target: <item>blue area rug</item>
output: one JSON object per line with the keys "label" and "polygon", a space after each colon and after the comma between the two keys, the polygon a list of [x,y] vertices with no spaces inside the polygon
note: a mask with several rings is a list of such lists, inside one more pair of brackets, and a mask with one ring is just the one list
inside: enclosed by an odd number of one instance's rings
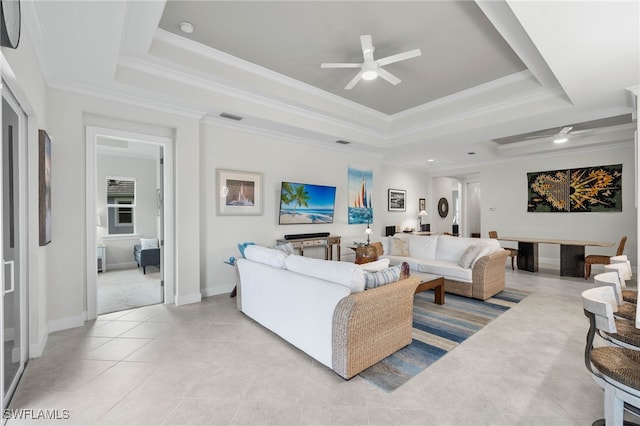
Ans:
{"label": "blue area rug", "polygon": [[528,293],[510,289],[506,289],[494,297],[483,301],[446,293],[444,306],[435,304],[433,291],[418,293],[414,298],[413,340],[409,345],[360,373],[359,376],[387,392],[393,391],[436,361],[498,316],[525,298]]}

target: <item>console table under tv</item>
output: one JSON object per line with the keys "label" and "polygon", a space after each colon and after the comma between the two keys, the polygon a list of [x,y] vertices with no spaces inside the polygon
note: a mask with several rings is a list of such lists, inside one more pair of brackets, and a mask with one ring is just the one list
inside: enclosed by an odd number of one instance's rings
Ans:
{"label": "console table under tv", "polygon": [[304,250],[309,248],[318,247],[325,247],[325,260],[333,260],[333,246],[336,245],[336,252],[337,256],[336,260],[340,260],[341,254],[341,246],[340,248],[341,236],[330,235],[323,237],[295,238],[291,239],[278,239],[277,244],[284,244],[291,243],[295,249],[299,251],[302,256],[304,255]]}

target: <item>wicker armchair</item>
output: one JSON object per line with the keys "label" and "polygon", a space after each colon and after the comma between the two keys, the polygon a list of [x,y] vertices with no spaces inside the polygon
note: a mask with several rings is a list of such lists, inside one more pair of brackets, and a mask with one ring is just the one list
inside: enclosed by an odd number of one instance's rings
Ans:
{"label": "wicker armchair", "polygon": [[[512,270],[515,270],[514,263],[514,259],[516,259],[518,255],[518,249],[512,248],[503,248],[509,252],[509,257],[511,261]],[[489,231],[489,238],[499,239],[498,238],[498,236],[497,231]]]}
{"label": "wicker armchair", "polygon": [[[610,264],[610,256],[604,255],[587,255],[584,260],[585,268],[585,280],[589,279],[591,272],[591,266],[594,264],[599,264],[606,265]],[[623,236],[620,241],[616,254],[617,257],[623,254],[624,249],[627,238],[627,236]]]}

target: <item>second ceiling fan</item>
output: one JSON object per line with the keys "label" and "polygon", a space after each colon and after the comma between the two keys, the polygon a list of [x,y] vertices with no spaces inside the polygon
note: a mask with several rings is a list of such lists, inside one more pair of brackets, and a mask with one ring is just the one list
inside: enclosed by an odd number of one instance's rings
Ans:
{"label": "second ceiling fan", "polygon": [[372,43],[372,39],[371,35],[362,35],[360,38],[364,60],[364,63],[322,63],[320,68],[360,68],[360,72],[345,86],[345,90],[351,90],[361,79],[368,80],[372,80],[379,76],[395,86],[402,81],[401,80],[381,67],[383,66],[422,55],[420,49],[415,49],[376,60],[374,59],[373,54],[375,49]]}

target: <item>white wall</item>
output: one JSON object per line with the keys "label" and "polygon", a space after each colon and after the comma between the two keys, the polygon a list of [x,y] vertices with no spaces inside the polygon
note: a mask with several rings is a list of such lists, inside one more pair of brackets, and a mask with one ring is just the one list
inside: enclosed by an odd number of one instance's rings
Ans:
{"label": "white wall", "polygon": [[[140,238],[157,238],[157,224],[158,220],[156,198],[156,190],[159,186],[157,179],[157,160],[129,157],[99,153],[97,157],[97,170],[96,205],[98,213],[102,220],[103,226],[97,228],[97,236],[106,246],[107,269],[132,267],[136,265],[133,255],[133,245],[139,243]],[[136,181],[135,198],[136,207],[135,214],[135,234],[129,237],[120,236],[114,237],[107,237],[106,181],[108,177],[119,177],[132,178]]]}
{"label": "white wall", "polygon": [[[237,242],[253,241],[260,244],[271,245],[286,234],[328,232],[342,237],[342,258],[348,258],[354,254],[348,247],[355,241],[366,241],[365,231],[366,225],[349,225],[347,213],[348,197],[347,190],[348,166],[357,167],[373,171],[374,192],[373,199],[374,219],[371,225],[375,238],[384,233],[384,226],[394,224],[399,226],[409,223],[414,227],[417,219],[418,198],[427,196],[420,183],[426,182],[426,174],[382,165],[379,158],[365,156],[342,150],[326,149],[212,124],[203,124],[202,129],[201,154],[201,231],[203,236],[201,243],[202,288],[205,295],[229,292],[235,284],[235,270],[222,262],[232,256],[239,257]],[[334,223],[326,225],[278,225],[278,219],[281,181],[289,181],[332,186],[337,186]],[[263,173],[264,214],[260,216],[218,216],[216,208],[216,168]],[[387,212],[387,188],[407,189],[407,213]]]}
{"label": "white wall", "polygon": [[[635,183],[634,147],[630,140],[628,144],[590,152],[557,154],[548,157],[510,162],[485,168],[481,174],[482,198],[482,236],[487,235],[488,230],[497,230],[499,235],[508,236],[529,236],[547,238],[616,242],[616,247],[623,234],[628,236],[625,252],[636,266],[637,229],[635,204],[634,197],[638,189]],[[605,165],[623,164],[623,178],[622,183],[623,199],[623,212],[597,213],[527,213],[527,172]],[[559,245],[539,245],[540,262],[559,263]],[[615,252],[615,248],[605,248],[587,247],[586,254],[599,253],[611,255]]]}

